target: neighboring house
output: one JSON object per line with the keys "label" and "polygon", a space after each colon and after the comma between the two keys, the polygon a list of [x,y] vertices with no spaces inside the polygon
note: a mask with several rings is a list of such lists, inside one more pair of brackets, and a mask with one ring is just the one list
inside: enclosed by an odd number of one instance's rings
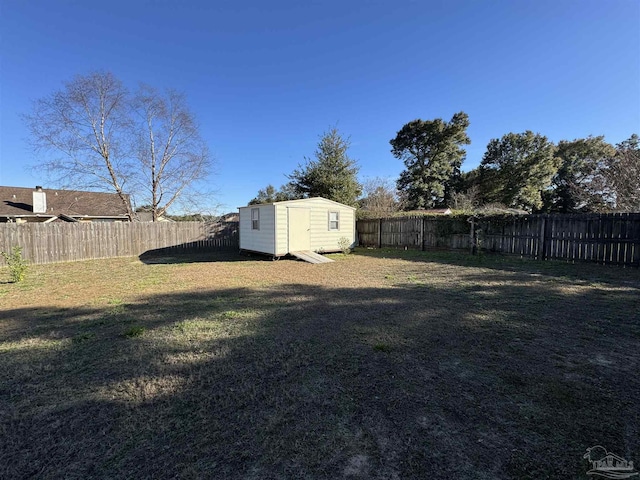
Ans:
{"label": "neighboring house", "polygon": [[34,189],[29,188],[0,186],[0,223],[15,222],[15,223],[64,221],[69,222],[85,221],[98,222],[126,222],[130,220],[127,214],[127,209],[118,195],[114,193],[107,193],[67,190],[45,189],[39,186]]}
{"label": "neighboring house", "polygon": [[355,208],[319,197],[314,198],[277,202],[266,204],[251,205],[239,208],[240,249],[268,254],[277,257],[299,251],[328,252],[341,252],[340,239],[347,239],[349,245],[354,246],[356,237],[355,220]]}
{"label": "neighboring house", "polygon": [[426,215],[451,215],[453,211],[449,208],[442,208],[440,209],[425,209],[413,210],[408,212],[404,212],[405,214]]}
{"label": "neighboring house", "polygon": [[[135,213],[134,220],[138,222],[153,222],[153,216],[152,212],[146,211],[139,211]],[[175,220],[162,215],[157,218],[156,222],[166,222],[175,223]]]}
{"label": "neighboring house", "polygon": [[237,212],[231,212],[223,215],[217,220],[220,222],[239,222],[239,213]]}

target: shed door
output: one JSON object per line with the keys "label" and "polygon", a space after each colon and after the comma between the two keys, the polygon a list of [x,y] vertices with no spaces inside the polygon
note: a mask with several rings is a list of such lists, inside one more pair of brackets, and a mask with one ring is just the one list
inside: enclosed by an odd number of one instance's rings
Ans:
{"label": "shed door", "polygon": [[302,208],[288,208],[288,230],[289,252],[305,250],[310,250],[310,210]]}

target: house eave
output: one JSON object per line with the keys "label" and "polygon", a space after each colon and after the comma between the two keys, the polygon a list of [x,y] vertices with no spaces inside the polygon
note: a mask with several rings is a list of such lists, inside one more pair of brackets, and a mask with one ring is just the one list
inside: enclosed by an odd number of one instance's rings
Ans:
{"label": "house eave", "polygon": [[19,218],[55,218],[58,216],[56,215],[35,214],[33,215],[12,215],[0,214],[0,218],[14,219]]}
{"label": "house eave", "polygon": [[59,214],[53,215],[38,214],[28,215],[12,215],[0,214],[0,218],[11,220],[22,219],[26,220],[31,219],[42,219],[53,220],[58,218],[65,219],[69,221],[92,220],[121,220],[128,221],[129,217],[125,215],[113,216],[102,216],[80,215]]}
{"label": "house eave", "polygon": [[66,216],[76,219],[80,220],[81,219],[109,219],[128,220],[129,217],[127,215],[109,216],[104,216],[82,215],[71,215],[67,214]]}

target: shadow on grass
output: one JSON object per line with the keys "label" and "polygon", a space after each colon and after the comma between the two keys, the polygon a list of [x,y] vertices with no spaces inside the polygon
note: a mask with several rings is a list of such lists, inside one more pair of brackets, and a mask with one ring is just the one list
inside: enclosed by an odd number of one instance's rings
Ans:
{"label": "shadow on grass", "polygon": [[490,253],[475,255],[462,251],[432,251],[406,250],[387,248],[378,249],[358,248],[353,254],[376,258],[393,258],[419,262],[428,262],[465,267],[475,267],[503,272],[509,272],[560,277],[568,279],[589,282],[593,281],[617,284],[640,284],[640,269],[631,267],[624,267],[586,263],[571,263],[553,260],[549,261],[543,261],[515,256]]}
{"label": "shadow on grass", "polygon": [[[375,288],[335,288],[291,283],[270,288],[239,288],[152,295],[137,302],[96,309],[18,309],[1,312],[0,321],[6,328],[0,347],[0,439],[0,476],[4,478],[221,478],[229,479],[334,478],[574,478],[583,476],[588,466],[581,456],[587,447],[599,444],[629,460],[640,451],[640,409],[638,289],[567,291],[570,282],[504,282],[488,292],[471,272],[466,281],[448,287],[408,283]],[[132,339],[123,334],[134,326],[145,332]]]}
{"label": "shadow on grass", "polygon": [[149,251],[142,254],[138,257],[140,261],[146,264],[179,264],[200,263],[223,262],[234,262],[261,261],[268,262],[284,260],[295,261],[297,262],[302,261],[290,255],[286,255],[275,258],[271,255],[254,252],[218,251],[207,253],[173,253],[162,250]]}
{"label": "shadow on grass", "polygon": [[239,262],[251,260],[253,261],[264,260],[270,260],[268,256],[255,255],[249,256],[245,254],[240,254],[237,250],[204,252],[191,252],[183,253],[167,250],[169,249],[158,249],[145,252],[138,257],[140,261],[146,264],[179,264],[198,263],[221,262]]}

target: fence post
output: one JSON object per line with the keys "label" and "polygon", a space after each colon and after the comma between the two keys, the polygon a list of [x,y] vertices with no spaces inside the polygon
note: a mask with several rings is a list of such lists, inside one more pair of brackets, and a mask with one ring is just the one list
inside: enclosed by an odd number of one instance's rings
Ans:
{"label": "fence post", "polygon": [[545,214],[543,218],[543,223],[542,232],[543,232],[541,244],[542,252],[542,257],[541,255],[542,260],[548,260],[550,256],[551,240],[550,236],[551,236],[549,221],[549,217]]}
{"label": "fence post", "polygon": [[547,222],[546,219],[546,215],[541,215],[540,220],[541,218],[541,224],[538,235],[539,235],[538,250],[537,258],[541,260],[545,260],[546,252],[545,254],[546,244],[546,226]]}
{"label": "fence post", "polygon": [[472,216],[467,220],[470,224],[470,252],[473,256],[477,254],[477,245],[475,235],[475,220],[473,216]]}
{"label": "fence post", "polygon": [[381,248],[382,244],[381,239],[382,241],[382,220],[380,217],[378,224],[378,248]]}
{"label": "fence post", "polygon": [[421,219],[421,230],[420,234],[421,246],[421,251],[425,251],[424,232],[425,234],[425,219],[424,215]]}

